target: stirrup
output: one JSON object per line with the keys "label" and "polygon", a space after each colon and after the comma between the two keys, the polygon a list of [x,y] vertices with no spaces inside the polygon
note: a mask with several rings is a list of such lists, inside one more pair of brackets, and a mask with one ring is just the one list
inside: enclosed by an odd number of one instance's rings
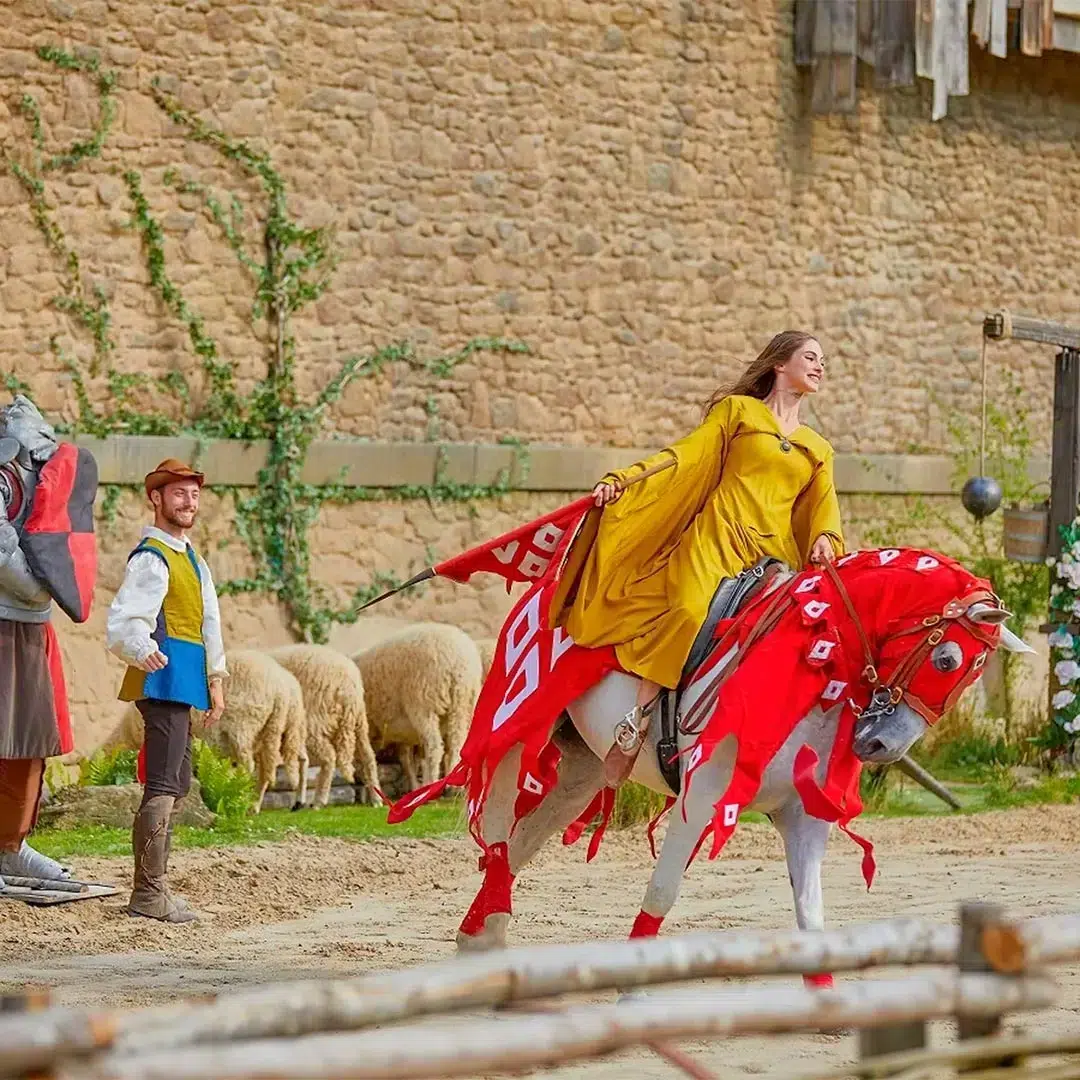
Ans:
{"label": "stirrup", "polygon": [[660,690],[651,700],[644,705],[636,704],[616,725],[614,731],[614,743],[624,754],[632,754],[641,744],[648,727],[648,721],[664,690]]}

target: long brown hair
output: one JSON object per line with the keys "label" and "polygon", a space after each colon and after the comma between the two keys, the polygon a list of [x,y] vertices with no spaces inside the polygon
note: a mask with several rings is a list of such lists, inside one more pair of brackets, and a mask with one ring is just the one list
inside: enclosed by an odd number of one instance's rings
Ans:
{"label": "long brown hair", "polygon": [[732,383],[719,387],[705,403],[705,416],[718,404],[728,396],[742,395],[764,400],[773,389],[776,378],[775,368],[786,363],[796,351],[809,341],[818,339],[812,333],[796,330],[785,330],[775,335],[768,344],[748,366],[741,376]]}

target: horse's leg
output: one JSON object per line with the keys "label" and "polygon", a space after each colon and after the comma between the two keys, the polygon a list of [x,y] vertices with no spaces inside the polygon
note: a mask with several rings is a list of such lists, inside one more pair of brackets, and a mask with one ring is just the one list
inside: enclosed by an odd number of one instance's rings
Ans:
{"label": "horse's leg", "polygon": [[510,900],[513,878],[509,864],[508,845],[517,794],[517,782],[522,748],[514,747],[504,757],[495,770],[483,811],[482,834],[488,849],[481,861],[484,877],[479,890],[459,929],[456,940],[459,951],[482,951],[505,946],[507,929],[511,911]]}
{"label": "horse's leg", "polygon": [[538,807],[519,823],[509,843],[509,861],[512,874],[517,875],[554,833],[563,831],[580,816],[603,784],[603,762],[589,749],[569,723],[554,737],[562,755],[558,766],[556,783]]}
{"label": "horse's leg", "polygon": [[701,843],[701,839],[715,812],[714,807],[718,794],[726,789],[731,771],[733,740],[726,739],[716,748],[712,760],[698,769],[688,791],[684,785],[682,794],[672,808],[667,831],[639,913],[630,934],[631,938],[656,936],[663,921],[677,900],[685,871]]}
{"label": "horse's leg", "polygon": [[[804,809],[800,799],[794,798],[770,816],[782,838],[793,896],[797,923],[800,930],[824,930],[825,923],[821,878],[821,869],[831,827],[830,823],[808,815]],[[834,981],[829,973],[804,976],[804,983],[810,987],[831,987]]]}
{"label": "horse's leg", "polygon": [[484,810],[483,836],[490,849],[486,861],[484,882],[458,933],[458,949],[474,951],[505,946],[510,914],[510,892],[515,878],[550,837],[570,825],[585,809],[603,783],[603,765],[568,724],[566,729],[556,737],[561,753],[556,782],[537,808],[514,828],[514,808],[518,795],[517,781],[520,762],[520,749],[513,750],[498,767]]}

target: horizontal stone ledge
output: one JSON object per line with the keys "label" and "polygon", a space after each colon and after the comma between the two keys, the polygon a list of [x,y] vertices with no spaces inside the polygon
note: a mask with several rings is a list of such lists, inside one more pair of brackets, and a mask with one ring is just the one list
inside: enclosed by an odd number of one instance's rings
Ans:
{"label": "horizontal stone ledge", "polygon": [[[589,490],[601,475],[647,457],[653,451],[599,447],[529,446],[523,456],[509,444],[363,442],[347,440],[323,440],[312,443],[300,478],[311,485],[339,484],[377,488],[432,485],[438,481],[486,487],[497,483],[508,470],[511,488],[522,491],[575,493]],[[190,462],[205,473],[210,487],[252,487],[270,449],[266,441],[200,440],[194,437],[113,436],[103,439],[81,436],[75,440],[95,453],[101,483],[137,485],[163,459],[171,457]],[[953,459],[942,455],[838,454],[835,465],[836,486],[842,494],[955,494]],[[1032,481],[1045,480],[1050,470],[1045,460],[1032,463]]]}

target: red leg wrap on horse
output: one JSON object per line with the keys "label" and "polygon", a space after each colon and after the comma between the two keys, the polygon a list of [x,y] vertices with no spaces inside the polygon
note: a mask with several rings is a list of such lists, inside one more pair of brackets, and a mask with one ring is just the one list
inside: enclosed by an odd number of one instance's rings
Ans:
{"label": "red leg wrap on horse", "polygon": [[460,930],[464,935],[475,936],[482,932],[488,915],[496,913],[511,914],[511,893],[514,877],[509,871],[508,846],[505,842],[492,845],[480,860],[480,867],[485,874],[481,888],[461,924]]}
{"label": "red leg wrap on horse", "polygon": [[635,920],[630,935],[630,939],[638,938],[653,937],[657,936],[665,917],[651,915],[641,910]]}
{"label": "red leg wrap on horse", "polygon": [[831,989],[834,985],[833,974],[820,973],[819,974],[807,975],[803,975],[804,985],[809,989]]}

